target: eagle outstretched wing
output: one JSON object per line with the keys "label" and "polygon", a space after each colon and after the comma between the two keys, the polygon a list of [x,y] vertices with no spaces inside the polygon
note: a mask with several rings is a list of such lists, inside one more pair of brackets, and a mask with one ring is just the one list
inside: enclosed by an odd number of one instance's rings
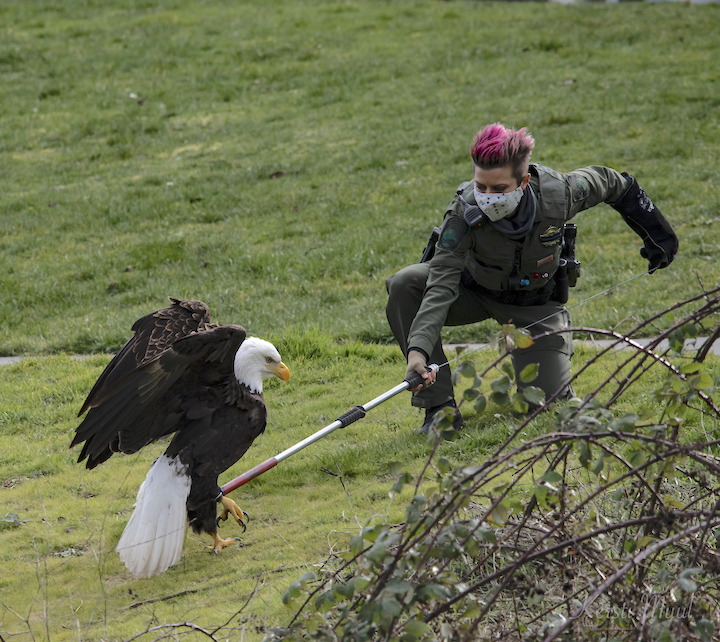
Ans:
{"label": "eagle outstretched wing", "polygon": [[[225,325],[182,335],[158,353],[161,343],[156,340],[154,348],[148,348],[153,332],[141,334],[135,345],[143,345],[142,350],[135,353],[131,347],[113,368],[104,372],[102,384],[91,391],[92,401],[82,406],[90,409],[77,430],[70,447],[85,442],[78,461],[87,459],[86,468],[93,468],[107,459],[115,452],[133,453],[151,442],[176,431],[189,420],[196,421],[204,408],[210,415],[237,393],[237,383],[232,376],[235,354],[247,335],[241,326]],[[195,324],[185,323],[172,333],[158,333],[168,341]],[[155,327],[152,321],[155,315],[148,315],[142,330]],[[144,356],[152,352],[156,356],[139,358],[141,351]],[[222,396],[218,398],[218,390],[223,390]]]}
{"label": "eagle outstretched wing", "polygon": [[97,405],[104,390],[112,386],[115,382],[154,358],[172,345],[181,338],[193,333],[211,327],[209,310],[205,302],[192,300],[181,300],[169,297],[173,305],[147,315],[137,320],[132,327],[133,335],[107,366],[96,382],[78,413],[78,417],[85,413],[89,408]]}

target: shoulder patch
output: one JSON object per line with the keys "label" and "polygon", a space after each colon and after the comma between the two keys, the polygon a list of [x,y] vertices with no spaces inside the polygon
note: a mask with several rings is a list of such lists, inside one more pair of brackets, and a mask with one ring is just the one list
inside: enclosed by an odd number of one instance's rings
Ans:
{"label": "shoulder patch", "polygon": [[437,244],[441,248],[445,250],[452,251],[456,250],[467,235],[469,228],[463,219],[456,217],[449,217],[446,221],[442,228]]}
{"label": "shoulder patch", "polygon": [[573,200],[583,200],[590,194],[589,184],[586,178],[571,173],[568,178],[571,190]]}

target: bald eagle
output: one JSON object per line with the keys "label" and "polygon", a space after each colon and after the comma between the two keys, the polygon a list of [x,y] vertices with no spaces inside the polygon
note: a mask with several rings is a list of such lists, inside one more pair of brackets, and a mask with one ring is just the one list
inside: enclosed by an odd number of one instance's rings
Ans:
{"label": "bald eagle", "polygon": [[181,559],[186,519],[195,532],[211,534],[216,553],[237,539],[222,539],[217,533],[217,503],[222,504],[221,520],[232,515],[245,531],[246,514],[235,502],[222,494],[217,477],[241,458],[266,427],[267,411],[263,396],[263,380],[274,375],[286,382],[291,374],[272,343],[247,335],[241,325],[211,325],[208,308],[202,301],[171,299],[172,305],[137,320],[131,329],[135,332],[97,380],[77,416],[87,413],[72,441],[71,448],[84,442],[78,460],[91,470],[117,452],[132,453],[161,438],[174,435],[163,455],[155,461],[137,494],[136,506],[116,548],[129,571],[139,578],[161,573]]}

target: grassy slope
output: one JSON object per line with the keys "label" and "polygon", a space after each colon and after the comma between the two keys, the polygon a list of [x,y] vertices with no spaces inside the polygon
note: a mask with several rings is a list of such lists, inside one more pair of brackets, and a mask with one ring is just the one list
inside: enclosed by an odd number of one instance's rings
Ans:
{"label": "grassy slope", "polygon": [[[38,0],[1,6],[0,72],[6,91],[0,93],[0,208],[0,352],[7,354],[101,351],[119,347],[134,319],[163,304],[167,294],[205,299],[220,322],[237,322],[277,341],[295,376],[287,386],[272,385],[267,394],[272,413],[269,430],[227,478],[265,459],[396,384],[403,368],[396,347],[339,342],[347,338],[386,341],[383,278],[416,257],[457,184],[468,176],[467,143],[477,127],[496,119],[530,128],[538,142],[535,159],[565,170],[597,161],[634,173],[677,227],[684,245],[673,268],[574,310],[575,320],[586,325],[624,327],[697,289],[696,268],[708,286],[718,281],[717,240],[710,227],[719,210],[713,172],[717,160],[719,83],[714,65],[717,6],[664,5],[559,6],[449,2],[275,2],[268,6],[206,2],[86,2],[55,4]],[[403,397],[385,403],[360,424],[334,434],[235,493],[253,519],[242,548],[209,557],[199,539],[189,535],[182,564],[157,579],[132,581],[113,552],[139,484],[161,444],[134,457],[117,457],[93,472],[82,471],[66,448],[77,422],[74,415],[108,357],[76,362],[61,356],[24,362],[3,370],[0,379],[0,473],[3,510],[27,522],[0,530],[0,631],[28,634],[28,618],[36,639],[124,639],[151,624],[198,619],[203,626],[222,624],[256,591],[248,609],[257,625],[282,623],[281,593],[303,571],[271,572],[279,566],[312,565],[346,542],[345,532],[388,508],[389,464],[398,459],[417,472],[428,448],[413,432],[418,416]],[[643,270],[636,238],[610,209],[602,207],[579,216],[581,258],[586,269],[571,303]],[[461,440],[443,447],[453,462],[473,461],[507,434],[507,420],[490,412],[470,423]],[[484,326],[449,332],[448,339],[481,339],[495,328]],[[129,604],[196,588],[196,593],[125,610]],[[402,516],[397,499],[389,509],[393,518]],[[584,383],[588,391],[601,380],[599,373]]]}
{"label": "grassy slope", "polygon": [[[0,632],[27,632],[26,618],[41,639],[46,622],[54,639],[73,639],[70,631],[78,627],[93,640],[105,632],[115,639],[128,636],[153,621],[172,622],[199,616],[204,625],[221,624],[223,617],[241,609],[238,596],[250,595],[260,580],[259,592],[248,613],[253,624],[279,624],[287,617],[278,599],[289,583],[307,569],[326,558],[330,550],[344,550],[352,530],[381,514],[400,520],[404,504],[400,498],[391,503],[387,496],[393,462],[402,461],[407,470],[419,470],[428,449],[424,439],[413,434],[419,415],[407,407],[407,397],[397,397],[376,408],[366,419],[315,444],[236,492],[234,497],[252,517],[243,547],[225,551],[219,557],[208,554],[203,539],[188,533],[182,562],[161,577],[137,581],[128,576],[113,550],[131,510],[133,498],[153,459],[162,452],[163,443],[148,447],[136,456],[119,457],[91,472],[74,463],[77,453],[66,450],[77,422],[74,416],[89,386],[108,360],[105,356],[79,362],[64,356],[26,361],[4,368],[0,391],[7,409],[0,417],[0,472],[4,512],[17,515],[24,524],[0,529],[1,592]],[[269,427],[246,457],[222,477],[224,482],[328,424],[354,404],[366,402],[395,385],[400,362],[393,347],[352,344],[344,348],[306,339],[299,350],[284,346],[295,375],[287,385],[271,384],[265,394],[272,409]],[[480,430],[469,431],[461,441],[444,446],[443,453],[454,461],[470,461],[482,448],[507,436],[507,423],[489,412]],[[200,593],[131,610],[121,609],[135,602],[200,588]],[[220,529],[225,536],[241,533],[229,523]],[[281,565],[292,568],[288,573],[274,573]],[[483,353],[477,364],[490,357]]]}
{"label": "grassy slope", "polygon": [[[646,314],[696,288],[695,270],[707,285],[718,281],[717,242],[710,227],[719,211],[713,183],[718,156],[720,85],[715,65],[717,7],[676,5],[567,6],[449,2],[354,2],[188,3],[177,0],[158,3],[3,3],[0,72],[5,90],[0,97],[0,165],[2,177],[0,236],[0,354],[83,352],[118,348],[134,318],[163,304],[167,295],[203,298],[221,320],[239,322],[260,335],[316,325],[336,337],[390,340],[383,313],[385,277],[418,257],[432,225],[438,223],[456,185],[470,176],[466,148],[475,130],[490,120],[528,126],[537,139],[535,159],[564,170],[596,162],[634,173],[681,233],[682,249],[674,270],[630,286],[575,311],[578,323],[607,327]],[[637,237],[604,205],[580,216],[579,254],[585,268],[574,302],[642,271]],[[452,340],[486,337],[492,326],[448,332]]]}

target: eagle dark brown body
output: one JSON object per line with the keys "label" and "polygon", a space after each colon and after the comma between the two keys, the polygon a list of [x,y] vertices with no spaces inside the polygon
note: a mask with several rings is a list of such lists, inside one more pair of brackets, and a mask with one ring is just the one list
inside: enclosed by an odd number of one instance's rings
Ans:
{"label": "eagle dark brown body", "polygon": [[83,445],[79,458],[90,470],[108,459],[114,452],[134,453],[154,441],[173,434],[169,447],[154,465],[139,492],[136,508],[117,549],[133,574],[143,576],[161,572],[178,561],[182,548],[177,506],[164,517],[173,533],[165,533],[160,522],[168,506],[182,503],[182,524],[186,516],[194,531],[211,534],[217,551],[234,540],[221,540],[217,534],[217,501],[244,526],[243,513],[231,499],[222,496],[217,477],[240,459],[266,427],[267,411],[262,392],[262,379],[275,375],[287,381],[289,373],[272,343],[249,337],[240,325],[211,325],[208,308],[203,302],[172,299],[173,305],[139,319],[133,326],[134,335],[108,365],[92,389],[78,415],[87,412],[70,446]]}

